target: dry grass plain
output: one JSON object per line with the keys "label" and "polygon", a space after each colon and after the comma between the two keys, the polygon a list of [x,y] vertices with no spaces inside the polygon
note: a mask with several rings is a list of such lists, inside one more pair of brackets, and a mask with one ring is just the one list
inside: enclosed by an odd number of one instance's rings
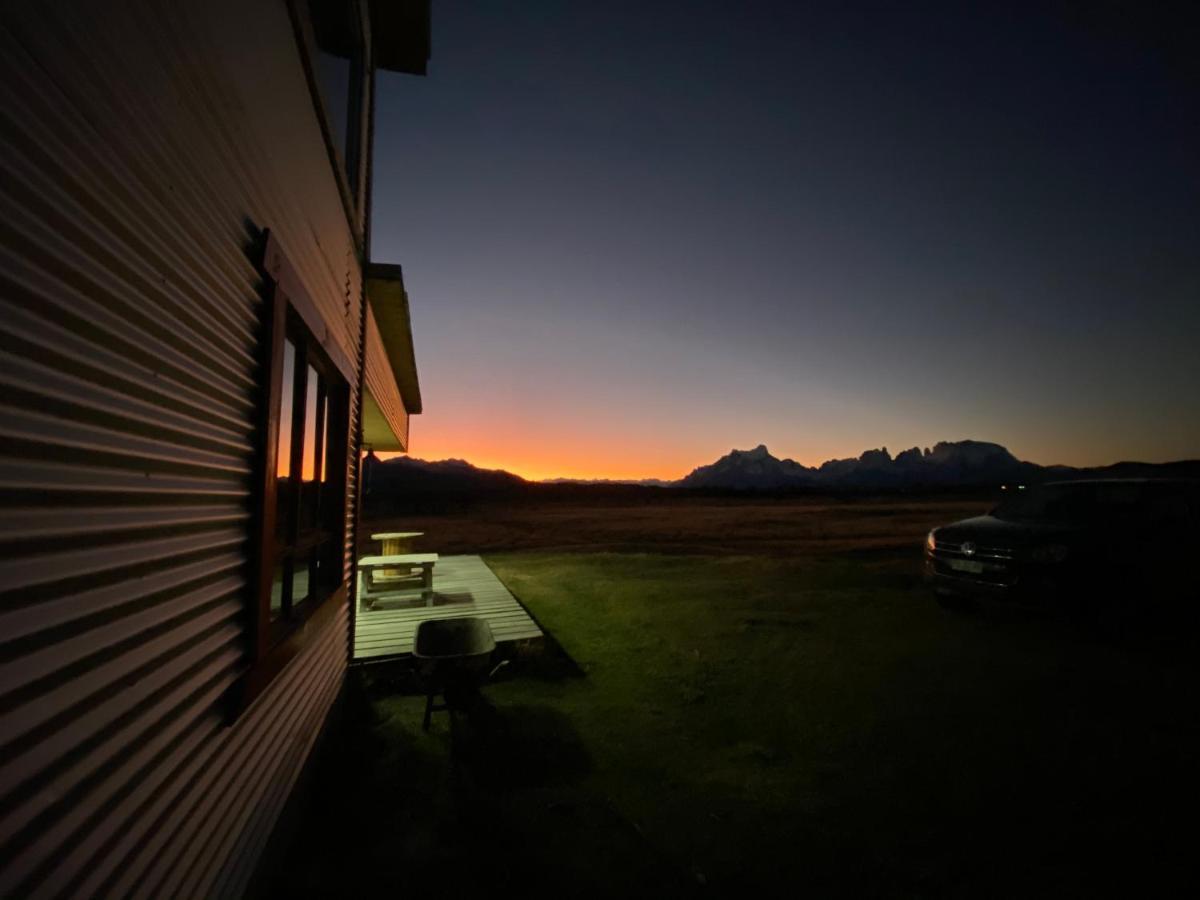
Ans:
{"label": "dry grass plain", "polygon": [[368,522],[359,540],[363,553],[376,551],[368,535],[382,531],[420,531],[426,534],[416,545],[420,550],[443,553],[586,552],[685,553],[707,555],[784,555],[899,550],[918,548],[927,531],[938,524],[985,512],[995,502],[986,496],[933,496],[729,498],[675,495],[664,490],[634,502],[599,494],[594,502],[520,500],[506,503],[489,502],[465,509],[436,514],[423,513]]}

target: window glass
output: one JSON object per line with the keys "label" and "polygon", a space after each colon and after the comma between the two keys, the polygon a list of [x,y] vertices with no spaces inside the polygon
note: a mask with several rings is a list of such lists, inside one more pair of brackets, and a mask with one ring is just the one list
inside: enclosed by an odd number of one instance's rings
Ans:
{"label": "window glass", "polygon": [[308,4],[315,45],[312,66],[330,134],[352,186],[357,173],[356,142],[352,136],[358,111],[355,80],[360,76],[360,32],[355,16],[355,6],[340,0],[309,0]]}
{"label": "window glass", "polygon": [[316,72],[326,113],[329,117],[331,134],[342,160],[347,161],[347,141],[349,133],[349,108],[351,63],[349,59],[337,56],[321,48],[318,44],[315,62]]}
{"label": "window glass", "polygon": [[312,481],[316,479],[316,466],[318,382],[319,377],[315,369],[310,365],[307,372],[306,395],[302,468],[302,477],[304,481]]}
{"label": "window glass", "polygon": [[322,465],[321,469],[320,502],[322,520],[328,520],[339,515],[337,508],[342,487],[340,474],[337,470],[339,460],[344,460],[344,456],[340,456],[334,441],[346,441],[346,433],[338,424],[345,412],[340,393],[326,382],[323,412],[324,427],[321,447]]}
{"label": "window glass", "polygon": [[276,533],[282,538],[290,533],[293,521],[291,516],[293,492],[293,481],[291,477],[291,462],[294,421],[294,391],[296,348],[293,342],[289,339],[284,342],[280,408],[279,413],[279,429],[277,445]]}
{"label": "window glass", "polygon": [[285,575],[283,562],[276,565],[273,578],[270,601],[270,610],[269,619],[273,622],[280,618],[283,610],[284,580]]}
{"label": "window glass", "polygon": [[310,365],[307,369],[307,375],[305,392],[306,396],[304,412],[302,465],[301,470],[301,521],[303,529],[311,529],[316,524],[316,493],[318,489],[317,477],[318,403],[319,377],[315,369]]}
{"label": "window glass", "polygon": [[323,397],[321,421],[322,419],[321,438],[319,451],[320,455],[319,466],[320,480],[327,483],[330,478],[327,465],[328,455],[328,446],[331,436],[329,430],[329,401],[327,389],[322,391]]}
{"label": "window glass", "polygon": [[295,370],[295,346],[289,338],[284,342],[282,385],[277,452],[277,474],[279,478],[288,478],[290,471],[291,447],[293,418],[292,414]]}
{"label": "window glass", "polygon": [[305,602],[310,597],[310,572],[312,560],[311,552],[298,555],[294,561],[292,577],[292,604],[293,608]]}

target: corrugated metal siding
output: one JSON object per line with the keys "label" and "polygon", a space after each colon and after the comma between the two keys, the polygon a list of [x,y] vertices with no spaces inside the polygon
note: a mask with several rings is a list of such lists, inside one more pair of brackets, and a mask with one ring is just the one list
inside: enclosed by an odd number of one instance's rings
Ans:
{"label": "corrugated metal siding", "polygon": [[238,894],[342,681],[348,632],[345,609],[232,727],[223,723],[219,700],[244,667],[244,587],[259,304],[256,274],[247,257],[247,222],[273,229],[348,356],[357,358],[362,276],[312,106],[284,3],[266,0],[189,4],[99,1],[5,4],[0,18],[0,491],[0,893],[177,895]]}
{"label": "corrugated metal siding", "polygon": [[370,304],[368,302],[367,311],[365,384],[393,434],[399,443],[399,447],[376,447],[376,449],[407,449],[409,419]]}

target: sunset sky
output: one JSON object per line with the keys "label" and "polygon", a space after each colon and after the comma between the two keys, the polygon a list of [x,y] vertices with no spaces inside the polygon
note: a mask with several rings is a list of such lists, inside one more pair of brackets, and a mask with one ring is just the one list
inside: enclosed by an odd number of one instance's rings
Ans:
{"label": "sunset sky", "polygon": [[1200,152],[1198,80],[1192,54],[1168,24],[1080,12],[1089,5],[1045,3],[980,15],[975,4],[628,3],[436,2],[433,55],[427,79],[379,73],[372,257],[405,266],[426,413],[412,421],[412,455],[427,459],[454,457],[532,477],[678,477],[730,450],[762,444],[808,465],[885,445],[892,451],[968,437],[1005,443],[1018,457],[1042,463],[1097,464],[1132,458],[1154,461],[1200,456]]}

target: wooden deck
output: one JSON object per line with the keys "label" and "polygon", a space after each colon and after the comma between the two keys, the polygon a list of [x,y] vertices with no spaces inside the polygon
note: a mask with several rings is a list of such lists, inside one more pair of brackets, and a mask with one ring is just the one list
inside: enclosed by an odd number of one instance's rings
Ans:
{"label": "wooden deck", "polygon": [[541,638],[542,632],[524,609],[478,556],[442,556],[436,565],[433,578],[434,606],[426,606],[421,597],[420,589],[376,594],[374,608],[367,610],[360,603],[355,620],[355,660],[377,659],[410,654],[417,625],[426,619],[480,616],[488,621],[498,644]]}

